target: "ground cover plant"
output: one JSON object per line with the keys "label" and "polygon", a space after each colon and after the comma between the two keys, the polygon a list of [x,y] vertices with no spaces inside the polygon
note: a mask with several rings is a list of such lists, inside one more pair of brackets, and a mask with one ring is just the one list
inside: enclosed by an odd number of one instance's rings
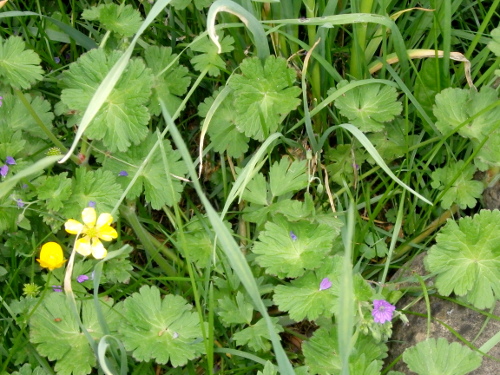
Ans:
{"label": "ground cover plant", "polygon": [[[0,374],[367,374],[398,374],[386,360],[393,324],[404,324],[406,307],[399,302],[404,295],[447,297],[478,311],[492,309],[500,297],[499,210],[486,211],[482,193],[498,181],[500,162],[500,113],[498,95],[500,48],[497,7],[500,0],[478,2],[467,0],[422,1],[244,0],[69,1],[5,0],[0,2],[0,316]],[[430,338],[407,350],[400,359],[416,374],[465,374],[478,368],[494,341],[482,347]],[[423,288],[410,290],[390,277],[410,259],[423,252],[431,284],[414,275],[407,280],[420,282]]]}

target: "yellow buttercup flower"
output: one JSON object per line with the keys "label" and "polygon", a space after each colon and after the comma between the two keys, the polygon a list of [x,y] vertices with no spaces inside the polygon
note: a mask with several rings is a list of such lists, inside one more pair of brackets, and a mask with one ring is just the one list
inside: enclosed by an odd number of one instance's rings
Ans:
{"label": "yellow buttercup flower", "polygon": [[58,243],[54,242],[48,242],[42,246],[39,259],[35,259],[40,263],[40,267],[47,268],[51,271],[55,269],[63,266],[67,259],[64,259],[63,252],[61,247]]}
{"label": "yellow buttercup flower", "polygon": [[71,234],[79,234],[82,236],[76,241],[75,248],[76,252],[84,256],[92,254],[95,259],[102,259],[107,255],[107,251],[104,247],[101,241],[110,241],[117,238],[117,231],[109,225],[113,222],[113,217],[108,213],[103,213],[96,219],[97,215],[95,209],[92,207],[87,207],[82,212],[82,218],[83,224],[73,219],[68,220],[65,224],[65,230]]}

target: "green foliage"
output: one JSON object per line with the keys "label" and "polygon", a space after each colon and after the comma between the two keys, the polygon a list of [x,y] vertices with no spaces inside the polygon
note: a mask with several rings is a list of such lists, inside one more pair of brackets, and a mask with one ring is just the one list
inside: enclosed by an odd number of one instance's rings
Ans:
{"label": "green foliage", "polygon": [[98,20],[104,29],[120,34],[126,37],[129,37],[136,33],[142,22],[142,18],[138,10],[134,9],[131,5],[125,5],[124,2],[121,6],[111,3],[103,4],[84,10],[81,17],[88,20]]}
{"label": "green foliage", "polygon": [[279,163],[274,163],[270,170],[269,178],[270,182],[270,191],[273,197],[281,196],[293,192],[306,188],[308,183],[308,178],[306,172],[306,160],[290,162],[288,158],[282,158]]}
{"label": "green foliage", "polygon": [[456,342],[448,343],[446,339],[442,338],[435,339],[431,338],[421,342],[416,345],[405,350],[403,355],[403,359],[407,364],[410,370],[420,375],[432,375],[436,374],[449,375],[464,375],[480,367],[482,360],[481,356],[464,346]]}
{"label": "green foliage", "polygon": [[[338,98],[334,103],[344,117],[348,118],[350,122],[364,132],[377,132],[384,130],[384,123],[391,121],[402,112],[402,105],[397,99],[398,94],[394,87],[377,84],[370,84],[350,90]],[[348,84],[348,81],[342,81],[337,86],[337,90]],[[335,91],[330,90],[329,95]]]}
{"label": "green foliage", "polygon": [[[184,189],[179,177],[183,178],[187,172],[186,166],[180,160],[180,155],[177,151],[172,149],[170,142],[167,139],[162,142],[164,153],[159,149],[147,160],[143,169],[139,172],[140,165],[146,160],[146,157],[158,139],[157,135],[149,134],[140,147],[131,148],[125,152],[117,152],[111,157],[106,157],[103,162],[103,167],[113,174],[124,190],[129,184],[132,177],[139,173],[139,177],[137,179],[127,194],[127,199],[136,199],[143,191],[147,202],[151,204],[154,209],[159,209],[164,205],[171,206],[180,200],[180,193]],[[127,176],[122,176],[118,175],[123,171],[127,172]],[[158,189],[161,185],[162,189]]]}
{"label": "green foliage", "polygon": [[37,367],[33,369],[32,368],[30,364],[24,364],[20,369],[20,371],[16,371],[11,373],[11,375],[48,375],[48,373],[41,367]]}
{"label": "green foliage", "polygon": [[234,91],[234,101],[233,105],[236,112],[236,125],[240,131],[249,137],[259,140],[263,140],[271,134],[279,130],[281,123],[286,116],[299,105],[300,100],[296,98],[302,92],[298,87],[293,86],[296,76],[295,70],[287,67],[286,59],[269,56],[264,63],[258,58],[248,58],[243,61],[240,66],[242,74],[233,76],[228,84]]}
{"label": "green foliage", "polygon": [[359,148],[356,148],[352,145],[340,145],[327,151],[325,159],[330,163],[326,166],[330,178],[339,185],[343,185],[344,180],[350,183],[353,183],[359,167],[367,158],[365,151]]}
{"label": "green foliage", "polygon": [[43,79],[43,71],[40,65],[41,61],[39,57],[34,51],[25,49],[25,43],[21,37],[17,36],[12,36],[7,39],[1,38],[0,41],[0,77],[2,80],[1,86],[5,85],[9,85],[17,89],[28,89],[38,81]]}
{"label": "green foliage", "polygon": [[492,40],[488,42],[487,46],[496,56],[500,56],[500,28],[497,27],[491,31],[491,34]]}
{"label": "green foliage", "polygon": [[[147,126],[150,118],[146,105],[150,97],[150,92],[153,82],[152,74],[141,59],[132,59],[115,87],[87,129],[86,136],[91,139],[102,140],[105,146],[113,152],[118,150],[124,152],[133,144],[137,145],[147,136],[148,132]],[[101,49],[94,49],[85,54],[76,62],[71,64],[64,73],[60,84],[62,88],[61,98],[62,102],[70,111],[74,111],[78,122],[102,80],[121,56],[120,52],[114,51],[109,53]]]}
{"label": "green foliage", "polygon": [[224,295],[223,298],[218,300],[218,307],[219,309],[217,313],[225,326],[230,326],[236,324],[250,324],[252,320],[253,312],[254,311],[253,307],[245,298],[244,294],[238,291],[236,295],[235,300],[232,296]]}
{"label": "green foliage", "polygon": [[140,361],[147,361],[154,360],[161,365],[170,362],[173,367],[185,365],[187,361],[196,358],[204,352],[204,346],[201,340],[201,331],[198,313],[191,312],[192,307],[184,298],[169,294],[160,299],[160,290],[156,287],[142,286],[138,293],[134,293],[124,301],[123,307],[126,324],[120,324],[119,331],[123,338],[123,342],[127,350],[131,351],[134,358]]}
{"label": "green foliage", "polygon": [[[226,64],[219,55],[217,46],[207,37],[201,38],[191,46],[191,49],[196,52],[201,52],[201,54],[194,57],[190,60],[196,70],[201,71],[207,70],[208,75],[215,77],[220,76],[221,70],[225,70]],[[222,53],[230,52],[235,48],[233,47],[234,39],[230,36],[226,36],[222,37],[222,34],[218,34],[222,48]]]}
{"label": "green foliage", "polygon": [[[257,323],[253,324],[246,328],[234,334],[232,338],[239,346],[247,345],[252,351],[260,352],[259,351],[267,352],[271,349],[270,336],[266,323],[264,319],[260,319]],[[283,330],[282,326],[278,324],[279,318],[273,317],[271,320],[276,333],[282,332]]]}
{"label": "green foliage", "polygon": [[484,188],[482,182],[473,180],[474,174],[476,170],[473,165],[464,165],[465,161],[458,161],[457,163],[451,164],[443,168],[438,169],[431,174],[432,179],[431,186],[436,189],[441,190],[447,189],[441,200],[441,206],[445,209],[449,209],[454,204],[458,204],[462,209],[475,207],[477,198],[481,197]]}
{"label": "green foliage", "polygon": [[50,210],[59,211],[64,207],[64,202],[68,200],[72,193],[72,180],[66,176],[68,176],[68,172],[64,172],[58,175],[46,177],[44,176],[38,179],[36,183],[37,185],[37,195],[38,199],[46,201],[45,202],[46,207]]}
{"label": "green foliage", "polygon": [[499,229],[497,224],[500,219],[500,211],[496,210],[492,211],[482,210],[479,214],[469,217],[461,218],[458,223],[449,220],[436,237],[436,244],[429,249],[425,262],[427,269],[431,272],[436,274],[436,287],[441,295],[449,296],[452,292],[459,296],[463,296],[467,302],[480,309],[490,308],[494,305],[496,300],[500,298],[500,248],[498,244]]}

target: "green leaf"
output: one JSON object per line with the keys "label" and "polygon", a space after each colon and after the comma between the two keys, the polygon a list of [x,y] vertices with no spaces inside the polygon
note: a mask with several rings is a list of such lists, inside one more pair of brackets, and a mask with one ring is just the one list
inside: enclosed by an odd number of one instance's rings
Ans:
{"label": "green leaf", "polygon": [[127,323],[120,325],[119,332],[123,336],[122,340],[127,350],[131,351],[134,358],[139,361],[147,361],[154,360],[161,365],[170,362],[173,367],[186,365],[187,361],[197,357],[204,352],[199,317],[196,312],[191,312],[192,308],[183,297],[168,294],[161,300],[159,289],[155,287],[143,286],[138,293],[134,293],[124,301],[124,317]]}
{"label": "green leaf", "polygon": [[240,131],[257,140],[263,140],[272,133],[278,131],[281,123],[290,111],[294,110],[301,102],[297,97],[301,91],[299,87],[293,86],[297,75],[294,70],[287,67],[286,59],[270,56],[265,60],[264,66],[258,57],[244,59],[240,66],[242,74],[233,76],[228,84],[234,91],[234,108],[236,112],[236,125]]}
{"label": "green leaf", "polygon": [[463,296],[467,302],[480,309],[491,308],[500,296],[500,248],[497,243],[500,233],[498,226],[500,219],[500,211],[496,210],[492,211],[483,210],[478,214],[460,219],[457,223],[451,220],[441,229],[436,238],[436,244],[429,249],[425,262],[427,269],[431,272],[436,274],[436,286],[440,295],[449,296],[452,292],[459,296]]}
{"label": "green leaf", "polygon": [[363,149],[357,148],[349,144],[344,145],[338,145],[334,148],[331,148],[327,153],[325,158],[328,163],[326,168],[329,174],[330,179],[343,187],[343,181],[347,181],[351,184],[353,183],[359,167],[367,158],[365,151]]}
{"label": "green leaf", "polygon": [[[379,84],[371,84],[361,87],[356,87],[350,90],[336,100],[334,104],[340,111],[343,116],[348,118],[350,122],[364,132],[378,132],[384,129],[384,123],[392,120],[402,112],[402,105],[397,99],[398,94],[395,88],[390,86]],[[342,81],[337,86],[337,90],[348,84],[348,81]],[[331,94],[332,90],[328,93]]]}
{"label": "green leaf", "polygon": [[[222,102],[215,112],[212,118],[207,131],[213,144],[214,150],[220,153],[225,152],[230,156],[234,158],[240,158],[248,149],[248,144],[249,138],[239,131],[235,125],[236,117],[233,104],[234,96],[229,94],[227,98]],[[199,105],[198,109],[200,117],[205,117],[221,90],[217,90],[212,97],[206,98],[204,102]]]}
{"label": "green leaf", "polygon": [[96,7],[92,7],[83,11],[82,16],[83,19],[92,20],[98,20],[105,30],[115,32],[126,37],[130,37],[136,33],[141,25],[142,21],[142,17],[138,10],[134,9],[131,5],[126,5],[122,4],[121,6],[111,3],[107,4],[102,4]]}
{"label": "green leaf", "polygon": [[[446,134],[452,131],[457,131],[457,127],[487,107],[497,102],[498,96],[495,90],[487,86],[483,86],[479,92],[455,88],[447,88],[436,95],[433,112],[437,119],[436,126],[441,133]],[[467,138],[481,140],[491,132],[496,125],[497,120],[500,116],[500,108],[498,106],[477,117],[472,121],[458,129],[458,134]]]}
{"label": "green leaf", "polygon": [[308,179],[306,167],[307,160],[298,160],[291,162],[288,157],[283,157],[278,164],[276,161],[272,166],[269,173],[270,185],[270,189],[273,197],[279,196],[306,188],[308,184]]}
{"label": "green leaf", "polygon": [[[226,62],[221,58],[216,45],[210,41],[209,37],[202,37],[195,42],[191,47],[192,51],[201,53],[200,55],[196,55],[190,60],[195,70],[200,71],[208,70],[208,75],[215,77],[220,76],[220,71],[226,69]],[[234,39],[230,36],[226,36],[222,37],[222,33],[218,33],[219,38],[222,48],[222,53],[230,52],[235,48],[233,47]]]}
{"label": "green leaf", "polygon": [[63,208],[65,201],[71,196],[72,190],[72,180],[66,176],[69,174],[65,172],[58,175],[47,177],[43,176],[33,183],[38,186],[36,188],[38,199],[45,201],[45,204],[48,209],[57,211]]}
{"label": "green leaf", "polygon": [[[144,191],[146,199],[154,209],[160,209],[164,205],[171,206],[180,200],[180,194],[183,190],[183,186],[180,180],[174,176],[184,177],[187,172],[185,164],[180,161],[180,156],[178,151],[172,149],[170,142],[164,139],[163,144],[166,159],[168,166],[164,165],[160,149],[148,160],[144,168],[127,195],[127,199],[135,199]],[[111,157],[107,157],[103,163],[103,167],[111,171],[117,177],[121,171],[127,172],[128,176],[118,176],[118,181],[124,189],[128,186],[132,177],[136,174],[140,166],[157,140],[157,136],[153,134],[149,134],[146,139],[142,142],[141,147],[135,147],[130,149],[126,152],[118,152]],[[169,188],[172,184],[173,191]]]}
{"label": "green leaf", "polygon": [[65,204],[62,210],[64,217],[80,220],[82,210],[92,201],[96,203],[96,210],[100,213],[110,212],[123,192],[120,186],[116,181],[116,177],[111,172],[100,169],[93,171],[88,171],[85,169],[81,168],[76,170],[75,177],[73,178],[72,195]]}
{"label": "green leaf", "polygon": [[214,0],[172,0],[169,4],[178,10],[182,10],[192,3],[196,6],[197,7],[195,8],[200,10],[209,6],[213,3]]}
{"label": "green leaf", "polygon": [[496,27],[498,28],[493,29],[491,33],[492,41],[488,42],[487,46],[496,56],[500,56],[500,28]]}
{"label": "green leaf", "polygon": [[20,368],[20,371],[16,371],[11,373],[11,375],[48,375],[49,373],[45,371],[42,367],[39,366],[32,370],[31,365],[27,363]]}
{"label": "green leaf", "polygon": [[367,259],[371,259],[377,257],[383,257],[387,254],[388,250],[387,245],[384,240],[384,238],[380,238],[376,237],[373,233],[369,232],[364,238],[364,242],[361,246],[360,250]]}
{"label": "green leaf", "polygon": [[438,189],[442,191],[449,186],[442,198],[441,205],[444,209],[448,209],[455,203],[459,205],[461,209],[471,208],[475,207],[477,203],[477,199],[481,197],[484,187],[482,182],[474,180],[474,175],[476,168],[471,164],[464,166],[465,162],[461,160],[455,163],[450,164],[443,168],[438,169],[431,174],[432,180],[431,185],[434,189]]}
{"label": "green leaf", "polygon": [[[408,152],[408,145],[418,143],[417,136],[409,136],[404,133],[405,122],[396,120],[386,124],[383,131],[375,133],[368,134],[367,137],[372,143],[383,159],[388,162],[403,156]],[[375,161],[369,156],[368,161],[372,165]]]}
{"label": "green leaf", "polygon": [[269,204],[267,199],[268,191],[266,179],[262,173],[257,173],[249,182],[246,186],[242,196],[242,199],[246,201],[260,205],[266,206]]}
{"label": "green leaf", "polygon": [[[324,224],[301,221],[294,223],[290,223],[278,217],[274,217],[276,222],[268,222],[265,226],[265,231],[260,233],[258,241],[256,241],[252,250],[257,255],[256,262],[262,267],[266,268],[266,273],[276,275],[281,278],[288,277],[297,277],[303,275],[306,270],[312,270],[320,267],[323,263],[325,258],[331,251],[333,239],[336,235],[328,225]],[[295,240],[291,234],[291,231],[296,236]]]}
{"label": "green leaf", "polygon": [[221,299],[218,300],[218,305],[219,309],[217,313],[219,316],[223,324],[227,327],[236,324],[251,324],[254,309],[252,304],[246,301],[244,294],[239,291],[238,290],[235,301],[232,296],[226,295]]}
{"label": "green leaf", "polygon": [[[35,344],[38,352],[52,361],[56,359],[55,371],[62,375],[88,375],[96,364],[95,356],[89,343],[80,330],[79,326],[69,305],[66,296],[62,293],[50,293],[43,301],[33,314],[30,320],[30,341]],[[78,310],[81,311],[83,324],[93,338],[97,341],[102,337],[103,333],[98,322],[93,300],[86,300],[81,303],[77,302]],[[101,307],[108,325],[115,330],[120,318],[111,307],[112,300],[106,301],[102,300]]]}
{"label": "green leaf", "polygon": [[[270,337],[268,328],[264,319],[262,317],[257,323],[250,326],[236,333],[231,338],[236,341],[237,345],[248,345],[248,347],[254,351],[260,351],[269,352],[271,349]],[[283,331],[282,326],[278,324],[279,318],[273,317],[271,320],[273,324],[275,332],[278,333]]]}
{"label": "green leaf", "polygon": [[464,375],[480,367],[482,362],[482,357],[465,346],[456,342],[450,343],[444,338],[429,338],[406,350],[403,354],[403,359],[407,364],[410,370],[420,375]]}
{"label": "green leaf", "polygon": [[[114,284],[119,283],[129,283],[131,275],[131,272],[134,268],[129,258],[130,254],[133,249],[132,247],[128,247],[123,253],[118,256],[106,261],[104,267],[103,273],[106,282],[109,282]],[[111,251],[119,246],[114,244],[108,247],[108,251]]]}
{"label": "green leaf", "polygon": [[259,371],[258,370],[257,375],[277,375],[277,371],[275,367],[270,361],[266,361],[263,371]]}
{"label": "green leaf", "polygon": [[[161,98],[166,104],[167,109],[169,113],[174,114],[180,106],[182,101],[179,97],[185,94],[190,83],[190,79],[187,68],[179,64],[176,54],[172,54],[172,48],[168,47],[148,46],[145,50],[145,57],[146,64],[151,70],[154,75],[153,84],[153,92],[149,106],[149,110],[152,115],[159,115],[161,111],[160,105],[158,99]],[[168,71],[162,71],[169,65]]]}
{"label": "green leaf", "polygon": [[[86,130],[86,136],[91,139],[102,140],[104,144],[111,151],[125,151],[133,144],[140,144],[147,134],[150,116],[146,106],[149,99],[152,85],[152,76],[150,71],[140,59],[131,59],[122,76]],[[100,83],[121,56],[121,53],[114,51],[108,54],[102,49],[94,49],[80,57],[77,62],[71,64],[68,70],[63,73],[61,84],[62,89],[61,98],[62,102],[68,107],[70,111],[74,111],[76,117],[79,121],[89,104]]]}
{"label": "green leaf", "polygon": [[[0,129],[5,129],[11,132],[22,131],[24,135],[28,134],[33,137],[43,139],[48,139],[47,135],[41,130],[39,126],[25,106],[18,98],[10,94],[3,94],[3,104],[0,108]],[[26,100],[43,123],[48,129],[52,129],[52,123],[54,116],[51,110],[51,106],[49,102],[45,100],[40,96],[35,96],[25,93],[24,96]],[[2,144],[4,139],[2,137]]]}
{"label": "green leaf", "polygon": [[25,44],[22,38],[18,36],[10,36],[7,40],[0,38],[0,77],[2,84],[9,85],[17,89],[28,89],[38,81],[43,79],[43,71],[39,64],[41,61],[39,57],[34,51],[25,49]]}
{"label": "green leaf", "polygon": [[[480,170],[484,171],[492,167],[496,167],[500,166],[500,132],[496,132],[488,136],[487,135],[487,140],[476,155],[474,163]],[[481,142],[472,140],[474,149],[478,149]]]}
{"label": "green leaf", "polygon": [[[341,257],[336,256],[333,258],[324,258],[322,267],[314,272],[308,272],[303,276],[294,280],[288,285],[278,285],[275,289],[273,300],[281,311],[287,311],[291,319],[299,322],[305,319],[310,320],[314,320],[321,316],[332,317],[337,308],[339,292],[339,279],[341,272],[342,262]],[[320,290],[320,282],[327,277],[332,284],[330,288],[324,290]]]}

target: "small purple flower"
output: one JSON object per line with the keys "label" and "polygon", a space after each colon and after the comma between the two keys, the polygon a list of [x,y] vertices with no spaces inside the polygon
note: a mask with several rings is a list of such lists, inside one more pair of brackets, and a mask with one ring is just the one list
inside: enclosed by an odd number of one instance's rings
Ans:
{"label": "small purple flower", "polygon": [[360,166],[358,164],[354,163],[353,163],[352,167],[353,165],[353,169],[358,170]]}
{"label": "small purple flower", "polygon": [[4,166],[0,167],[0,176],[5,177],[7,174],[9,170],[9,167],[6,165],[2,165]]}
{"label": "small purple flower", "polygon": [[82,283],[90,279],[89,278],[87,275],[79,275],[76,279],[78,283]]}
{"label": "small purple flower", "polygon": [[6,159],[6,164],[11,165],[15,165],[16,163],[15,159],[11,156],[7,156]]}
{"label": "small purple flower", "polygon": [[95,208],[96,206],[96,202],[94,201],[89,201],[88,203],[88,207],[90,207]]}
{"label": "small purple flower", "polygon": [[63,291],[61,286],[59,285],[52,285],[53,292],[61,292]]}
{"label": "small purple flower", "polygon": [[0,96],[0,108],[3,104],[3,98],[4,97]]}
{"label": "small purple flower", "polygon": [[54,58],[54,62],[57,64],[59,64],[61,60],[60,59],[59,57],[55,56]]}
{"label": "small purple flower", "polygon": [[372,315],[376,323],[382,324],[388,321],[392,321],[393,313],[396,308],[395,306],[384,300],[373,300],[373,306]]}
{"label": "small purple flower", "polygon": [[118,175],[119,176],[124,177],[128,176],[128,173],[124,170],[123,170],[119,172]]}
{"label": "small purple flower", "polygon": [[331,288],[332,284],[332,282],[326,277],[325,279],[324,277],[320,283],[319,289],[320,291],[325,290]]}
{"label": "small purple flower", "polygon": [[290,238],[293,240],[291,241],[296,241],[298,238],[293,231],[290,231]]}
{"label": "small purple flower", "polygon": [[16,201],[18,209],[19,208],[23,208],[25,204],[22,200],[23,199],[17,199]]}

